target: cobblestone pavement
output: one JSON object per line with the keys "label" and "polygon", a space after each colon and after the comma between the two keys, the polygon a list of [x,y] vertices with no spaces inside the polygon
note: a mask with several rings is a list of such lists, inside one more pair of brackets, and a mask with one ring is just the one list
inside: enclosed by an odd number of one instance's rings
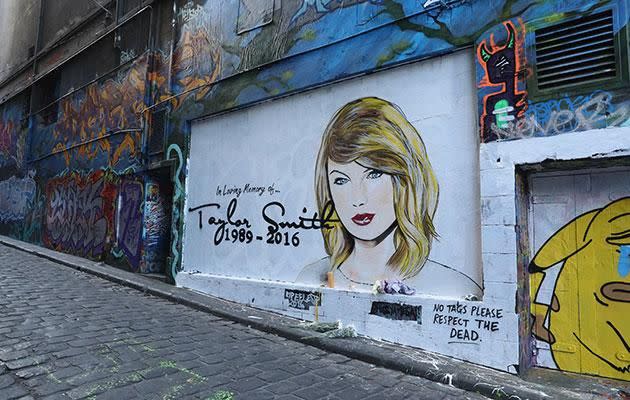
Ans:
{"label": "cobblestone pavement", "polygon": [[453,399],[481,399],[485,397],[430,381],[378,367],[262,332],[133,290],[0,244],[0,399],[78,399],[82,398],[123,399],[131,398],[168,399],[198,398],[215,400],[240,399]]}

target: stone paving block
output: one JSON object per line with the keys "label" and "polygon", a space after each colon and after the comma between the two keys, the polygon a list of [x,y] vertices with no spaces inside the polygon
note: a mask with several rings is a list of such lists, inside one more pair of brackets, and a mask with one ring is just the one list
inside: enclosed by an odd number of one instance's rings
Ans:
{"label": "stone paving block", "polygon": [[0,390],[7,387],[15,382],[15,380],[11,375],[7,374],[3,375],[0,375]]}
{"label": "stone paving block", "polygon": [[27,357],[31,355],[31,351],[25,350],[19,350],[15,351],[6,351],[0,352],[0,360],[5,362],[14,360]]}
{"label": "stone paving block", "polygon": [[61,382],[50,382],[50,381],[42,385],[37,386],[31,389],[32,394],[36,395],[37,397],[41,397],[60,392],[64,392],[72,388],[72,386],[68,384]]}
{"label": "stone paving block", "polygon": [[204,363],[202,366],[193,368],[194,371],[205,376],[211,376],[226,372],[226,371],[230,370],[230,366],[222,363],[217,363],[207,364],[208,360],[202,359]]}
{"label": "stone paving block", "polygon": [[64,349],[53,353],[53,356],[58,359],[67,357],[71,357],[82,354],[87,353],[88,349],[83,347],[75,348],[68,348],[68,346],[64,345],[63,344]]}
{"label": "stone paving block", "polygon": [[320,399],[325,398],[330,395],[330,391],[326,387],[316,386],[314,387],[310,387],[304,388],[294,392],[295,395],[305,400],[316,400]]}
{"label": "stone paving block", "polygon": [[85,371],[81,368],[74,366],[64,368],[56,369],[55,368],[54,372],[50,372],[49,375],[53,377],[53,379],[57,379],[61,380],[71,378],[80,374],[84,372]]}
{"label": "stone paving block", "polygon": [[172,375],[159,377],[159,378],[143,380],[133,386],[135,390],[137,390],[140,395],[145,397],[149,396],[155,398],[155,395],[165,394],[172,390],[175,387],[188,384],[189,375],[179,372]]}
{"label": "stone paving block", "polygon": [[32,351],[36,352],[38,354],[48,354],[62,351],[68,348],[65,344],[60,343],[52,344],[44,343],[40,345],[38,345],[33,347]]}
{"label": "stone paving block", "polygon": [[283,381],[275,383],[265,386],[265,389],[274,393],[278,395],[285,394],[294,393],[299,390],[303,389],[303,385],[298,384],[294,382],[288,381]]}
{"label": "stone paving block", "polygon": [[226,385],[229,388],[239,393],[245,393],[252,390],[260,388],[268,384],[264,381],[256,377],[248,377],[250,378],[238,379],[233,381]]}
{"label": "stone paving block", "polygon": [[218,389],[225,388],[228,384],[232,382],[233,380],[231,373],[225,373],[223,374],[219,374],[214,376],[208,377],[207,378],[205,382],[207,383],[208,387],[216,388]]}
{"label": "stone paving block", "polygon": [[245,368],[236,368],[233,374],[233,377],[237,379],[242,379],[251,377],[256,376],[258,378],[259,374],[263,373],[263,370],[258,368],[252,367],[247,367]]}
{"label": "stone paving block", "polygon": [[266,369],[257,376],[262,379],[268,382],[276,382],[284,380],[294,376],[285,371],[276,369]]}
{"label": "stone paving block", "polygon": [[127,362],[123,363],[119,366],[118,367],[117,372],[122,374],[132,372],[138,372],[145,369],[149,368],[149,365],[143,361],[133,361],[131,362]]}
{"label": "stone paving block", "polygon": [[[368,391],[360,387],[349,387],[335,394],[339,397],[348,400],[361,400],[367,397],[372,394]],[[409,393],[410,397],[414,397],[412,393]]]}
{"label": "stone paving block", "polygon": [[139,394],[136,389],[132,386],[126,386],[124,387],[110,389],[102,393],[97,396],[98,400],[110,400],[133,399],[138,398]]}
{"label": "stone paving block", "polygon": [[279,368],[284,370],[296,376],[298,376],[309,372],[313,369],[312,368],[311,366],[307,366],[296,363],[287,362],[286,364],[280,366]]}
{"label": "stone paving block", "polygon": [[0,399],[4,400],[15,399],[25,396],[29,395],[28,391],[24,388],[20,386],[16,385],[14,385],[3,389],[0,393]]}
{"label": "stone paving block", "polygon": [[[113,375],[111,370],[107,369],[83,369],[81,373],[67,378],[64,380],[66,381],[74,386],[83,385],[81,384],[90,383],[99,380],[105,379],[110,377]],[[72,368],[71,366],[67,368]]]}
{"label": "stone paving block", "polygon": [[313,373],[305,373],[300,375],[294,376],[295,377],[288,379],[291,381],[299,384],[305,386],[316,384],[325,380],[325,379]]}
{"label": "stone paving block", "polygon": [[355,380],[348,379],[346,375],[341,375],[336,379],[330,379],[326,381],[326,385],[332,394],[343,390],[349,387],[359,386],[364,382]]}
{"label": "stone paving block", "polygon": [[144,371],[139,372],[141,376],[145,379],[152,379],[161,377],[175,374],[179,372],[179,370],[175,368],[171,367],[161,368],[153,367],[155,368],[150,368]]}
{"label": "stone paving block", "polygon": [[264,389],[257,389],[247,392],[245,396],[249,400],[270,400],[275,399],[275,395],[271,392],[268,391]]}
{"label": "stone paving block", "polygon": [[11,361],[5,363],[8,369],[13,370],[38,365],[43,363],[49,358],[43,355],[32,355],[27,357]]}
{"label": "stone paving block", "polygon": [[327,366],[325,367],[319,368],[312,370],[313,374],[317,375],[323,378],[328,379],[334,378],[339,376],[339,371],[332,366]]}
{"label": "stone paving block", "polygon": [[15,372],[14,374],[18,377],[23,379],[27,379],[32,377],[39,376],[48,372],[46,368],[44,368],[41,366],[36,366],[32,367],[21,369]]}
{"label": "stone paving block", "polygon": [[70,398],[65,391],[60,393],[57,393],[50,395],[42,397],[39,399],[37,400],[67,400]]}

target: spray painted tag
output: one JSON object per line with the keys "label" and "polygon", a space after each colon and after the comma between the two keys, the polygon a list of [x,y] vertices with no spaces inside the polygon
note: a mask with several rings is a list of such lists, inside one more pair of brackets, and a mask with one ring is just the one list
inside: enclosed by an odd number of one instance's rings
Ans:
{"label": "spray painted tag", "polygon": [[620,248],[620,253],[618,265],[618,273],[622,278],[627,276],[630,272],[630,245],[621,245]]}

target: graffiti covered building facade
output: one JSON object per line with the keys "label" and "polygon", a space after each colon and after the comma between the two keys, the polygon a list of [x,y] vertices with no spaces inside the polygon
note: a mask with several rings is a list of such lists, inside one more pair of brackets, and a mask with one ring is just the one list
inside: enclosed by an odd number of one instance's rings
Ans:
{"label": "graffiti covered building facade", "polygon": [[345,322],[366,335],[430,350],[514,373],[535,366],[630,381],[630,326],[625,316],[630,310],[630,207],[630,82],[628,56],[628,0],[514,1],[444,1],[425,6],[414,0],[371,1],[243,0],[228,2],[196,0],[111,0],[102,8],[83,5],[72,8],[80,25],[61,27],[48,6],[20,18],[43,18],[36,36],[17,31],[21,38],[39,37],[33,56],[11,49],[16,56],[0,74],[0,233],[137,272],[163,274],[173,283],[223,298],[301,318]]}

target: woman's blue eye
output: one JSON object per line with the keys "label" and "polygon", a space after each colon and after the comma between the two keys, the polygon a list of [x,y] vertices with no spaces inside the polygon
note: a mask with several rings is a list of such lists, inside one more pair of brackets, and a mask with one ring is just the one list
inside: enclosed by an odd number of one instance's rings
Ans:
{"label": "woman's blue eye", "polygon": [[333,183],[336,185],[342,185],[348,182],[349,180],[349,179],[342,177],[338,177],[334,179]]}
{"label": "woman's blue eye", "polygon": [[370,179],[377,179],[381,177],[384,173],[381,171],[376,170],[372,170],[368,173],[367,178]]}

